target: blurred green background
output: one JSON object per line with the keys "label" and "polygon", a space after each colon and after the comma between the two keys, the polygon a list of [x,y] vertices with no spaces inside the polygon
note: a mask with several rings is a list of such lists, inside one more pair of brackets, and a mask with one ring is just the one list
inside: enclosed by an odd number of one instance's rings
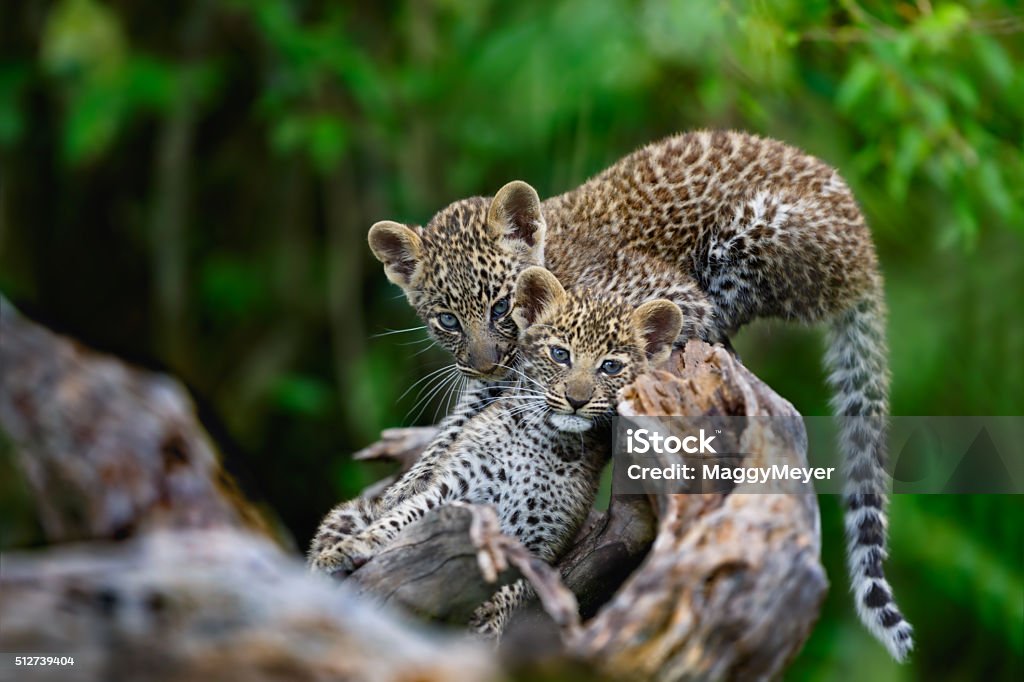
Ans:
{"label": "blurred green background", "polygon": [[[1018,2],[559,1],[506,3],[466,0],[342,3],[289,0],[185,0],[168,4],[127,0],[21,0],[0,5],[0,289],[22,308],[100,348],[170,371],[190,384],[242,481],[277,511],[302,546],[327,508],[383,473],[347,459],[385,427],[433,421],[440,401],[418,405],[410,384],[448,361],[415,333],[373,336],[419,324],[364,245],[366,230],[379,218],[422,223],[450,200],[493,192],[510,179],[526,179],[546,197],[568,189],[645,142],[677,131],[705,127],[741,128],[789,141],[839,167],[859,196],[879,245],[890,300],[894,414],[1020,415],[1024,377],[1024,15]],[[819,627],[787,676],[793,679],[1016,678],[1024,668],[1024,505],[1020,496],[899,496],[892,504],[890,576],[903,609],[918,630],[919,648],[910,665],[897,668],[857,623],[845,580],[838,502],[823,497],[824,560],[834,583]],[[817,331],[758,323],[735,340],[745,362],[806,414],[828,413]],[[1,463],[0,547],[37,542],[28,501],[7,459]]]}

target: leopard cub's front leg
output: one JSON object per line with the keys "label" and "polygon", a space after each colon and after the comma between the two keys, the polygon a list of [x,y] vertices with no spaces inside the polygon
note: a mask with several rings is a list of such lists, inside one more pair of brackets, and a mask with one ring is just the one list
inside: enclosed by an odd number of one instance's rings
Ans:
{"label": "leopard cub's front leg", "polygon": [[345,577],[367,561],[379,547],[368,530],[379,514],[378,503],[363,499],[357,499],[338,504],[323,520],[313,540],[308,556],[309,566],[315,571],[338,577]]}
{"label": "leopard cub's front leg", "polygon": [[[381,551],[406,527],[422,518],[430,510],[448,500],[433,487],[421,493],[412,496],[391,507],[387,507],[384,502],[351,501],[338,506],[325,520],[313,544],[310,555],[310,565],[313,570],[329,574],[334,577],[343,578],[355,571]],[[453,487],[448,486],[449,496]]]}
{"label": "leopard cub's front leg", "polygon": [[310,566],[315,571],[327,574],[332,577],[343,578],[354,572],[372,558],[386,542],[368,533],[361,534],[343,538],[332,544],[325,547],[310,559]]}

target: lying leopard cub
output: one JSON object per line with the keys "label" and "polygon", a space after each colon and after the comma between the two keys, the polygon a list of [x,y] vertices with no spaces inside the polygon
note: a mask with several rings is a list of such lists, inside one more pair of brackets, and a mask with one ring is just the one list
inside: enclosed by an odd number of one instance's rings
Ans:
{"label": "lying leopard cub", "polygon": [[[653,300],[635,308],[615,298],[592,298],[585,292],[566,292],[552,274],[538,266],[522,271],[515,284],[515,318],[520,330],[522,367],[517,384],[469,420],[454,438],[436,438],[415,465],[377,501],[355,500],[339,504],[323,521],[310,548],[309,561],[313,570],[343,578],[374,556],[407,526],[438,506],[456,501],[494,506],[503,532],[519,539],[530,551],[550,564],[564,551],[591,509],[602,467],[607,458],[610,439],[606,427],[614,413],[618,391],[642,373],[666,360],[683,324],[679,307],[668,300]],[[501,591],[474,619],[478,631],[498,633],[509,611],[526,593],[521,584]]]}

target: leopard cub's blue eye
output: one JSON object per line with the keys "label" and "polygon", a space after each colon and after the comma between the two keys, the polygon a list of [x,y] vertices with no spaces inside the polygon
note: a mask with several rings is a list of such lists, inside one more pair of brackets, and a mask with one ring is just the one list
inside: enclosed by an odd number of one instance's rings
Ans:
{"label": "leopard cub's blue eye", "polygon": [[623,368],[623,364],[621,361],[613,359],[608,359],[603,362],[601,366],[601,370],[604,374],[612,376],[619,374]]}
{"label": "leopard cub's blue eye", "polygon": [[455,330],[460,327],[458,319],[454,314],[445,312],[438,315],[438,322],[444,329],[451,330]]}
{"label": "leopard cub's blue eye", "polygon": [[550,357],[556,362],[560,364],[568,364],[569,362],[570,354],[568,350],[562,347],[554,346],[550,350]]}
{"label": "leopard cub's blue eye", "polygon": [[500,299],[493,305],[491,310],[492,318],[497,319],[503,316],[508,312],[510,307],[509,299],[507,296]]}

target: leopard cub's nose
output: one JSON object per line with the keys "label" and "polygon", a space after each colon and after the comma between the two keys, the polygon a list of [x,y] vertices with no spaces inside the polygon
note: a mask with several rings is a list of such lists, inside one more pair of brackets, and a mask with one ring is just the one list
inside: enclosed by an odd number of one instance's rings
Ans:
{"label": "leopard cub's nose", "polygon": [[587,399],[578,399],[567,394],[566,394],[565,398],[574,411],[578,410],[589,402],[589,398]]}

